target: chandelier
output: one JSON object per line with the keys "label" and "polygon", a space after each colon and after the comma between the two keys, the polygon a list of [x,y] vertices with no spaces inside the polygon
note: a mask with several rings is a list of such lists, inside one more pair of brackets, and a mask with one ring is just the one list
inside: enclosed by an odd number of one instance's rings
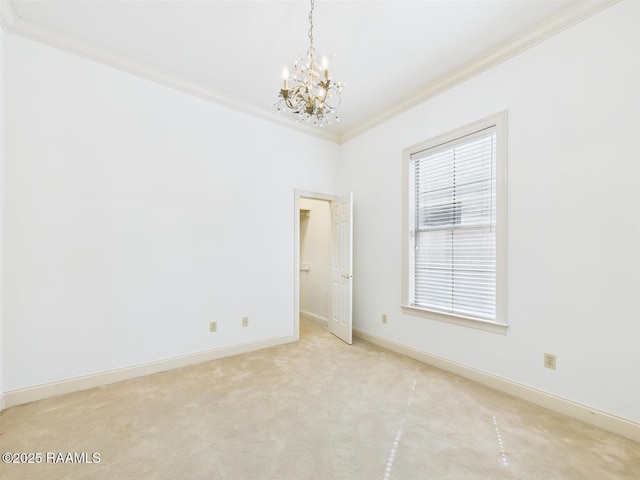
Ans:
{"label": "chandelier", "polygon": [[341,101],[340,97],[344,82],[334,82],[329,75],[328,66],[328,58],[324,55],[319,64],[316,60],[316,53],[313,41],[313,20],[314,0],[311,0],[311,6],[309,14],[309,29],[308,34],[310,45],[306,55],[306,59],[299,55],[295,61],[293,71],[291,75],[287,67],[283,69],[282,78],[284,83],[279,95],[280,100],[275,105],[279,112],[289,110],[297,121],[305,121],[321,127],[326,124],[330,124],[333,120],[340,121],[337,115],[337,109]]}

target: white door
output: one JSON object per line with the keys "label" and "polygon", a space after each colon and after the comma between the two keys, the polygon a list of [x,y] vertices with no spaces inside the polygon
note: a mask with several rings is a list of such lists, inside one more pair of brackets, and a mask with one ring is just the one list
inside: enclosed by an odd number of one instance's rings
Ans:
{"label": "white door", "polygon": [[332,249],[332,261],[331,296],[329,318],[329,331],[348,344],[352,344],[352,228],[353,206],[352,192],[331,202],[333,244]]}

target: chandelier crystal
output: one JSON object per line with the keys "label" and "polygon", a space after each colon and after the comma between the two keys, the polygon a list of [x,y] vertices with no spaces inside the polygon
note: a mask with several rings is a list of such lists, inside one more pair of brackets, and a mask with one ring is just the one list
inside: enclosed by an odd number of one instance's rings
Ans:
{"label": "chandelier crystal", "polygon": [[336,113],[341,101],[341,93],[344,83],[333,81],[329,75],[328,66],[328,58],[324,55],[319,64],[316,59],[316,53],[313,41],[313,20],[314,0],[311,0],[311,6],[309,14],[309,29],[308,34],[310,46],[304,59],[300,54],[295,61],[292,75],[286,66],[282,72],[283,86],[279,94],[280,100],[275,105],[278,111],[290,111],[296,120],[308,122],[320,127],[333,121],[340,121]]}

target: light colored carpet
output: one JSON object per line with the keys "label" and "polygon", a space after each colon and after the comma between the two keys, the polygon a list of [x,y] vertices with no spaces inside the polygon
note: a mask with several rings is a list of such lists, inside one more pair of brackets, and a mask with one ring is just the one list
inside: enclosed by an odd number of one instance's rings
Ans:
{"label": "light colored carpet", "polygon": [[[349,347],[314,323],[303,322],[300,342],[140,378],[8,409],[0,415],[0,452],[41,452],[44,460],[39,464],[0,464],[0,479],[151,479],[272,480],[563,479],[640,479],[640,448],[639,444],[515,399],[360,341]],[[100,463],[47,463],[46,453],[99,453]]]}

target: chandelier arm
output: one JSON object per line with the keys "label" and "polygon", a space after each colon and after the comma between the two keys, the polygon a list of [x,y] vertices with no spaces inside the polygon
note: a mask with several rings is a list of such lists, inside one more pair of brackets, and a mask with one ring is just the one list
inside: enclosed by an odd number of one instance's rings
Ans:
{"label": "chandelier arm", "polygon": [[309,15],[309,23],[310,27],[309,28],[308,35],[310,42],[310,51],[314,51],[313,38],[313,18],[314,4],[314,0],[311,0],[311,5]]}

